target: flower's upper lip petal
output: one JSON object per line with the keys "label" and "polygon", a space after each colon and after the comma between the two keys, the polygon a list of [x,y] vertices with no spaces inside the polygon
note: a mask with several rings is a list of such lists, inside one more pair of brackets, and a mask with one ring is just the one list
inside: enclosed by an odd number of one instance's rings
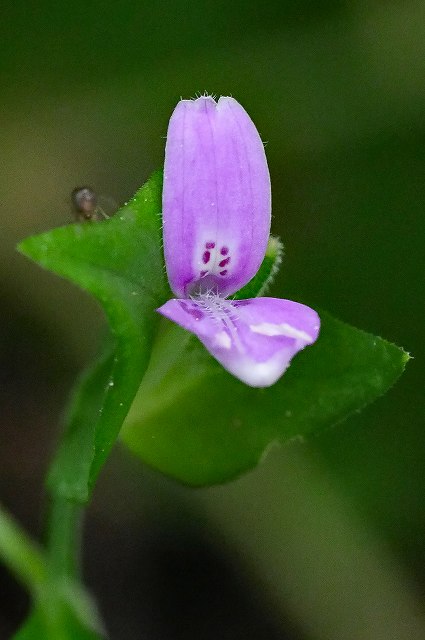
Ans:
{"label": "flower's upper lip petal", "polygon": [[164,173],[163,210],[165,258],[170,285],[177,295],[186,297],[192,284],[207,274],[215,279],[218,289],[223,296],[233,293],[243,286],[256,273],[264,256],[270,228],[271,207],[270,180],[263,144],[251,119],[237,101],[230,97],[221,97],[217,103],[212,97],[205,96],[192,101],[187,99],[179,102],[170,120],[167,138]]}

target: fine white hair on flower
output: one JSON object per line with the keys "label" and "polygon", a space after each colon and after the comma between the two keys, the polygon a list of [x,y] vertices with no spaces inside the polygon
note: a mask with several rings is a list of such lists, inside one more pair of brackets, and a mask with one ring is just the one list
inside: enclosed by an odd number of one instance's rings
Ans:
{"label": "fine white hair on flower", "polygon": [[224,321],[236,321],[238,317],[237,309],[232,302],[220,296],[217,292],[212,289],[208,289],[205,293],[190,296],[191,300],[208,315],[217,322]]}
{"label": "fine white hair on flower", "polygon": [[196,92],[194,97],[190,98],[193,101],[197,100],[201,98],[211,98],[217,102],[218,94],[214,94],[210,93],[206,90],[202,91],[204,92]]}

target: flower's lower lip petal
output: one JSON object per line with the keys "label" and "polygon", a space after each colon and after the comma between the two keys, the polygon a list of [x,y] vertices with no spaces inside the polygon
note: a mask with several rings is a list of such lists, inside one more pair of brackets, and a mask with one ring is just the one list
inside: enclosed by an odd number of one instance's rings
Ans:
{"label": "flower's lower lip petal", "polygon": [[217,298],[197,301],[187,300],[170,300],[157,311],[196,335],[210,352],[227,370],[242,381],[253,387],[266,387],[275,383],[287,369],[293,357],[306,346],[315,342],[319,333],[320,321],[316,312],[304,305],[291,301],[272,298],[258,298],[240,301],[229,301]]}

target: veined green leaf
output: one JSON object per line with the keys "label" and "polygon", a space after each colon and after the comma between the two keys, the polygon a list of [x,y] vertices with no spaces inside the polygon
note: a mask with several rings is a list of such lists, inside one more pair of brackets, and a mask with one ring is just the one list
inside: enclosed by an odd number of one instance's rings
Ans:
{"label": "veined green leaf", "polygon": [[304,437],[335,424],[380,396],[391,386],[402,372],[409,357],[404,351],[386,341],[349,326],[322,313],[322,330],[317,343],[297,355],[287,372],[275,385],[265,389],[251,389],[225,372],[196,339],[180,328],[165,320],[155,346],[149,367],[126,421],[122,434],[123,440],[132,451],[150,465],[188,484],[198,486],[224,482],[256,466],[271,445],[284,443],[296,437]]}
{"label": "veined green leaf", "polygon": [[92,294],[101,304],[108,318],[112,337],[111,343],[98,361],[82,378],[81,384],[74,395],[66,433],[50,473],[49,486],[55,492],[67,498],[81,502],[87,501],[93,484],[115,441],[147,366],[158,317],[154,310],[168,298],[162,255],[160,223],[162,175],[158,172],[139,190],[133,199],[107,221],[68,225],[25,240],[19,246],[19,250],[42,266],[70,280]]}

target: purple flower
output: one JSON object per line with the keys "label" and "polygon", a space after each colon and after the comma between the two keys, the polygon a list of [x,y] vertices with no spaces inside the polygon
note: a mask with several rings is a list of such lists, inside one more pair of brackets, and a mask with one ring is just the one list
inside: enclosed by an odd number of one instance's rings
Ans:
{"label": "purple flower", "polygon": [[231,97],[221,97],[217,102],[211,97],[202,97],[195,100],[180,100],[170,120],[165,155],[163,201],[163,225],[165,260],[170,285],[177,298],[167,302],[157,311],[197,336],[213,356],[233,375],[252,387],[265,387],[274,383],[285,371],[296,353],[317,339],[320,325],[318,314],[308,307],[292,301],[266,297],[243,300],[228,299],[256,274],[264,257],[269,236],[271,216],[271,193],[270,180],[264,148],[254,124],[239,103]]}

